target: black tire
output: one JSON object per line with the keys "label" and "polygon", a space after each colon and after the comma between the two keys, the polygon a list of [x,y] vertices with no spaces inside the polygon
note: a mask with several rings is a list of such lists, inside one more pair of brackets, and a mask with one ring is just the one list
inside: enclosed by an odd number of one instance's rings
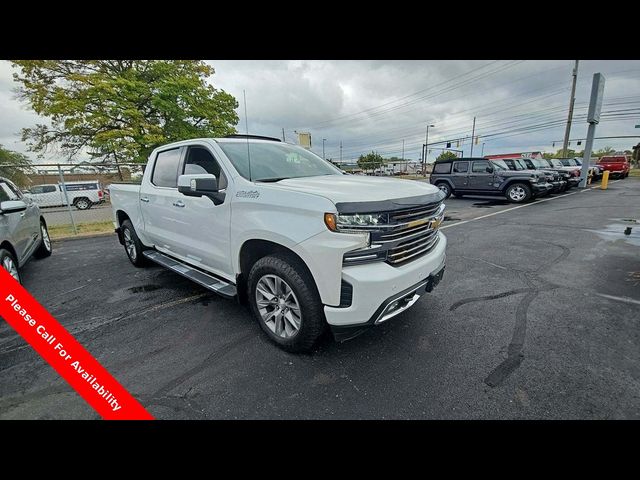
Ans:
{"label": "black tire", "polygon": [[508,200],[513,203],[522,203],[526,202],[532,198],[532,194],[531,189],[526,183],[521,183],[517,182],[508,186],[505,192],[505,195]]}
{"label": "black tire", "polygon": [[[295,257],[282,254],[274,254],[259,259],[250,270],[247,283],[248,287],[248,298],[253,313],[259,325],[269,338],[281,348],[290,352],[302,352],[309,351],[323,334],[327,326],[322,303],[312,277]],[[286,338],[278,335],[269,327],[259,311],[256,295],[257,285],[266,275],[274,275],[285,281],[293,292],[298,303],[301,314],[298,331]],[[281,322],[285,323],[284,317]]]}
{"label": "black tire", "polygon": [[449,198],[451,196],[452,192],[450,185],[446,182],[436,182],[435,186],[445,193],[445,199]]}
{"label": "black tire", "polygon": [[[146,259],[143,255],[144,247],[136,233],[134,228],[130,220],[125,220],[121,226],[123,239],[125,243],[124,246],[127,256],[133,265],[139,268],[143,267],[147,264]],[[128,244],[129,238],[132,243]],[[130,249],[131,245],[134,249]]]}
{"label": "black tire", "polygon": [[74,206],[79,210],[87,210],[91,208],[92,204],[92,203],[89,199],[85,197],[80,197],[82,198],[77,198],[74,202]]}
{"label": "black tire", "polygon": [[0,251],[0,268],[3,268],[8,271],[7,265],[5,259],[9,259],[15,267],[15,273],[14,273],[17,277],[17,279],[20,284],[22,283],[21,276],[18,266],[17,260],[11,252],[7,250],[2,248]]}
{"label": "black tire", "polygon": [[42,259],[51,256],[52,252],[52,244],[45,221],[41,218],[40,220],[41,238],[41,242],[39,247],[34,253],[35,258]]}

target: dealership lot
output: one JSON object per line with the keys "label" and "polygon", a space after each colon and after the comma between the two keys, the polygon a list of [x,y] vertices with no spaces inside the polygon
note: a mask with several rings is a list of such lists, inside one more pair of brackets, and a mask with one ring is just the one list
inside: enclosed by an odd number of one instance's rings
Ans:
{"label": "dealership lot", "polygon": [[[608,190],[591,189],[543,199],[516,208],[499,198],[448,198],[444,232],[449,240],[447,270],[438,288],[396,319],[341,345],[328,338],[309,356],[285,353],[268,342],[246,308],[219,297],[162,268],[134,269],[114,236],[58,242],[50,259],[31,262],[24,269],[25,286],[157,418],[198,419],[241,418],[598,418],[640,418],[640,226],[628,220],[640,218],[640,180],[631,178],[612,182]],[[3,322],[0,326],[0,418],[98,418],[83,400]],[[622,234],[628,225],[634,227],[630,236]]]}

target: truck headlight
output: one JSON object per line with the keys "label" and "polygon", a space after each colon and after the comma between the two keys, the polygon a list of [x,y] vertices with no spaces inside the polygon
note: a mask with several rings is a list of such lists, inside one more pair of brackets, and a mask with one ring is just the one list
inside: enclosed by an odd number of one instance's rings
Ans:
{"label": "truck headlight", "polygon": [[325,213],[324,218],[327,228],[332,231],[350,233],[361,233],[388,222],[388,214],[347,214],[349,215],[341,214]]}

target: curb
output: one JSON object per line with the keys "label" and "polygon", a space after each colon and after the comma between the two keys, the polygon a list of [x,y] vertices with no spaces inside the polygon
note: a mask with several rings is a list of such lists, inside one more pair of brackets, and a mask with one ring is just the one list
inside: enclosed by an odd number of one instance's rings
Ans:
{"label": "curb", "polygon": [[98,238],[102,237],[115,236],[115,232],[111,231],[112,232],[92,233],[75,235],[56,238],[51,240],[54,243],[65,242],[70,241],[86,239],[91,238]]}

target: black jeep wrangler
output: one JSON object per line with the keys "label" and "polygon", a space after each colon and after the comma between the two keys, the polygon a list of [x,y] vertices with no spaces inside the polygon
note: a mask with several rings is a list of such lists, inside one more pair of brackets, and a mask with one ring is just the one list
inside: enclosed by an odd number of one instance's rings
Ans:
{"label": "black jeep wrangler", "polygon": [[445,194],[447,198],[452,194],[459,198],[465,195],[495,195],[504,196],[510,201],[516,203],[523,203],[530,199],[550,193],[552,185],[546,181],[545,173],[528,170],[518,171],[511,171],[502,160],[489,160],[482,158],[459,158],[435,162],[430,178],[430,183],[441,189]]}

